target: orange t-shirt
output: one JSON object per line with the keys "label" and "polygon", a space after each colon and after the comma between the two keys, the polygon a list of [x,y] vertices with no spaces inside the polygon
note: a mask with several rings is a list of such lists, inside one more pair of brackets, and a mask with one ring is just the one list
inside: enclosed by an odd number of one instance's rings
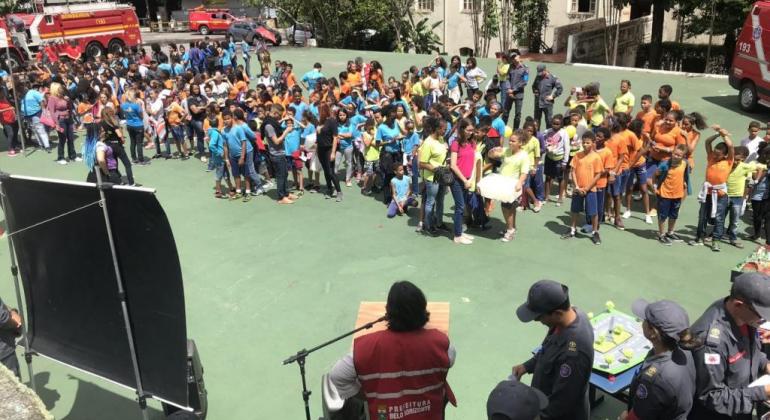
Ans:
{"label": "orange t-shirt", "polygon": [[[637,168],[645,165],[646,159],[643,155],[639,156],[644,145],[644,140],[640,139],[634,134],[632,138],[633,144],[629,146],[628,162],[626,163],[629,167],[634,162],[636,162],[633,167]],[[640,159],[637,162],[637,157]]]}
{"label": "orange t-shirt", "polygon": [[643,121],[643,130],[642,128],[643,133],[651,133],[654,124],[657,119],[658,115],[653,109],[647,112],[641,111],[637,114],[636,119]]}
{"label": "orange t-shirt", "polygon": [[612,168],[607,169],[613,169],[617,165],[617,161],[623,156],[623,160],[626,160],[628,155],[629,147],[628,141],[623,133],[616,133],[611,136],[610,139],[605,142],[605,148],[607,148],[611,151],[614,158],[613,164]]}
{"label": "orange t-shirt", "polygon": [[[719,161],[715,161],[711,158],[709,158],[705,179],[709,184],[714,185],[725,184],[732,170],[733,160],[725,159]],[[724,195],[725,191],[720,191],[720,195]]]}
{"label": "orange t-shirt", "polygon": [[168,117],[167,115],[168,123],[172,126],[176,126],[180,125],[181,121],[181,116],[184,110],[178,103],[174,102],[170,106],[168,110]]}
{"label": "orange t-shirt", "polygon": [[[673,147],[679,144],[685,144],[686,140],[679,127],[675,126],[669,131],[664,133],[656,130],[652,138],[655,143],[659,146],[666,147],[666,148]],[[654,160],[660,161],[670,159],[671,154],[666,152],[651,150],[650,155]]]}
{"label": "orange t-shirt", "polygon": [[[576,186],[580,188],[587,188],[591,183],[596,175],[600,173],[604,170],[602,159],[599,154],[594,152],[587,153],[583,152],[578,152],[572,159],[570,166],[574,169]],[[596,191],[596,186],[591,190],[592,191]]]}
{"label": "orange t-shirt", "polygon": [[680,105],[677,101],[671,100],[669,99],[671,103],[671,110],[673,111],[677,111],[681,109]]}
{"label": "orange t-shirt", "polygon": [[[685,137],[688,148],[695,138],[701,134],[697,131],[693,130],[686,132],[682,129],[682,133]],[[687,159],[690,169],[694,168],[694,153],[692,154],[688,153]]]}
{"label": "orange t-shirt", "polygon": [[[223,119],[221,113],[220,113],[216,115],[217,123],[217,129],[222,130],[224,127]],[[208,131],[209,128],[211,128],[211,125],[208,118],[205,118],[203,123],[203,127],[204,133]]]}
{"label": "orange t-shirt", "polygon": [[683,160],[678,166],[669,168],[666,178],[659,187],[659,192],[661,197],[669,199],[679,199],[685,197],[685,168],[687,166]]}
{"label": "orange t-shirt", "polygon": [[627,150],[627,154],[625,156],[621,165],[621,171],[627,171],[630,167],[630,161],[642,146],[643,142],[639,140],[635,133],[632,131],[627,129],[622,132],[618,134],[625,141]]}
{"label": "orange t-shirt", "polygon": [[360,72],[348,72],[347,83],[353,86],[360,84],[362,80]]}
{"label": "orange t-shirt", "polygon": [[[616,159],[611,150],[607,147],[605,147],[596,151],[601,158],[603,168],[614,168],[616,164]],[[596,188],[603,189],[607,187],[609,174],[605,174],[596,182]]]}
{"label": "orange t-shirt", "polygon": [[77,108],[77,114],[83,117],[82,122],[85,124],[95,123],[94,122],[93,106],[85,102],[81,102]]}
{"label": "orange t-shirt", "polygon": [[286,84],[289,89],[295,86],[297,83],[295,74],[292,72],[286,76]]}
{"label": "orange t-shirt", "polygon": [[[345,82],[341,84],[340,88],[340,92],[345,95],[350,95],[352,89],[351,85],[347,82]],[[339,93],[338,95],[335,88],[335,97],[339,99]]]}

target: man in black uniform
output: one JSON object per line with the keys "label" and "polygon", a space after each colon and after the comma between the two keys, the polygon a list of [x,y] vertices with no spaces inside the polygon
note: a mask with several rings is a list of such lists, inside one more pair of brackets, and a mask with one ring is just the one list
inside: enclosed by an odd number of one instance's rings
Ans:
{"label": "man in black uniform", "polygon": [[513,367],[513,373],[518,379],[526,373],[533,373],[532,387],[540,390],[548,396],[549,402],[541,417],[545,420],[585,420],[589,419],[588,383],[593,363],[594,351],[593,346],[594,334],[586,313],[571,306],[567,286],[550,280],[540,280],[530,288],[526,302],[517,308],[517,316],[522,322],[539,321],[548,327],[548,332],[540,349],[534,357],[523,364]]}
{"label": "man in black uniform", "polygon": [[548,71],[545,64],[539,64],[537,67],[537,76],[532,86],[535,101],[534,118],[540,128],[540,122],[543,116],[545,117],[545,128],[550,130],[552,121],[554,100],[562,94],[563,87],[559,79]]}
{"label": "man in black uniform", "polygon": [[765,373],[769,373],[766,355],[761,351],[761,341],[756,327],[770,317],[770,277],[757,273],[743,273],[734,280],[729,297],[715,301],[691,327],[691,333],[703,341],[704,345],[693,352],[697,378],[695,402],[689,418],[695,420],[750,420],[755,403],[768,400],[770,393],[770,386],[748,387],[749,384]]}
{"label": "man in black uniform", "polygon": [[505,109],[503,115],[504,122],[508,123],[509,115],[513,105],[515,111],[513,125],[514,130],[520,129],[521,115],[524,97],[524,91],[529,79],[528,68],[518,59],[518,54],[514,52],[510,56],[510,66],[508,74],[509,83],[509,87],[507,92],[508,98],[505,103]]}

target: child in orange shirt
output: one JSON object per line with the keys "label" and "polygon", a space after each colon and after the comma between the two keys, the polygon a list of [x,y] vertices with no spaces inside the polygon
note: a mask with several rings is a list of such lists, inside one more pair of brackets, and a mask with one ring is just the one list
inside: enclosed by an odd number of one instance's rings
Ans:
{"label": "child in orange shirt", "polygon": [[[700,208],[698,225],[695,238],[688,243],[693,246],[702,245],[707,236],[706,227],[709,219],[715,219],[713,234],[712,251],[719,252],[718,240],[720,241],[724,232],[724,222],[729,202],[726,183],[732,169],[734,158],[734,149],[729,133],[718,126],[713,126],[717,133],[706,140],[705,144],[708,162],[704,184],[698,196],[698,200],[701,204]],[[723,142],[713,146],[711,145],[717,137],[722,137]]]}
{"label": "child in orange shirt", "polygon": [[168,124],[178,152],[183,160],[190,159],[184,141],[185,135],[185,131],[183,122],[186,115],[184,110],[181,106],[176,98],[174,98],[171,104],[166,108]]}
{"label": "child in orange shirt", "polygon": [[[658,241],[664,245],[671,246],[673,242],[682,241],[674,231],[681,203],[686,194],[689,195],[690,191],[689,176],[690,172],[688,163],[684,158],[688,151],[687,145],[680,144],[675,147],[670,160],[660,164],[655,174],[655,191],[658,198]],[[664,234],[665,221],[668,221],[668,229]]]}
{"label": "child in orange shirt", "polygon": [[652,97],[651,95],[643,95],[641,98],[641,111],[637,112],[636,119],[640,120],[644,123],[642,130],[643,133],[647,133],[649,134],[652,130],[655,121],[658,115],[653,108]]}
{"label": "child in orange shirt", "polygon": [[669,100],[671,105],[670,110],[677,111],[681,109],[679,103],[671,99],[670,96],[674,90],[671,85],[667,84],[660,86],[658,93],[659,100]]}
{"label": "child in orange shirt", "polygon": [[571,178],[575,184],[575,187],[571,203],[571,227],[569,232],[563,235],[561,239],[570,239],[575,237],[578,217],[580,212],[585,212],[587,217],[591,220],[593,231],[592,240],[595,245],[601,244],[598,228],[598,218],[596,190],[596,185],[604,171],[601,156],[594,151],[595,143],[595,135],[590,131],[586,131],[582,137],[583,150],[577,153],[573,158],[570,164],[571,168]]}
{"label": "child in orange shirt", "polygon": [[[612,171],[616,166],[616,158],[610,148],[605,146],[605,141],[611,137],[609,129],[602,127],[598,127],[595,133],[595,148],[601,159],[604,169],[600,178],[596,184],[597,208],[599,226],[604,220],[605,216],[606,198],[610,193],[607,188],[618,182],[619,175]],[[590,224],[590,219],[586,221]]]}

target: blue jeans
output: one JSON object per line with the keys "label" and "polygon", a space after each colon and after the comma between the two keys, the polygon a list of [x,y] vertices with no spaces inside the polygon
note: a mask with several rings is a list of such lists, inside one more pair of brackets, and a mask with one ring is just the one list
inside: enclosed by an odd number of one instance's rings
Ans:
{"label": "blue jeans", "polygon": [[437,223],[441,222],[442,214],[443,216],[444,196],[446,191],[446,187],[440,186],[438,183],[430,181],[426,181],[423,195],[424,205],[424,229],[429,229]]}
{"label": "blue jeans", "polygon": [[727,231],[727,236],[730,242],[733,242],[737,241],[737,236],[736,232],[740,221],[741,211],[743,207],[744,200],[743,197],[729,197],[729,227]]}
{"label": "blue jeans", "polygon": [[[724,222],[729,202],[728,197],[725,195],[717,198],[717,210],[715,220],[713,235],[713,240],[721,240],[724,232]],[[706,226],[711,214],[711,196],[710,193],[707,197],[705,202],[701,204],[699,212],[699,219],[696,234],[696,239],[703,239],[706,235]]]}
{"label": "blue jeans", "polygon": [[67,156],[69,160],[74,160],[77,156],[74,145],[74,121],[70,118],[63,118],[58,121],[59,126],[62,131],[58,131],[59,140],[57,148],[58,160],[65,160],[64,154],[65,144],[66,144],[68,156]]}
{"label": "blue jeans", "polygon": [[529,175],[528,180],[528,184],[530,189],[532,189],[535,196],[537,200],[543,202],[545,201],[544,174],[544,165],[540,164],[537,167],[536,171],[535,176]]}
{"label": "blue jeans", "polygon": [[127,126],[127,130],[129,135],[130,141],[130,153],[132,161],[140,161],[140,162],[144,160],[143,151],[144,127],[139,127]]}
{"label": "blue jeans", "polygon": [[190,122],[191,134],[190,133],[191,142],[193,137],[197,138],[196,148],[199,154],[202,155],[204,154],[204,142],[205,134],[203,130],[203,121],[193,120]]}
{"label": "blue jeans", "polygon": [[40,118],[41,113],[38,113],[32,116],[24,117],[28,125],[29,125],[38,144],[46,149],[50,149],[49,137],[45,126],[41,123]]}
{"label": "blue jeans", "polygon": [[284,155],[278,156],[271,155],[270,158],[275,172],[274,176],[276,180],[277,187],[277,191],[278,201],[288,196],[287,185],[288,171],[286,158]]}
{"label": "blue jeans", "polygon": [[461,236],[463,232],[462,227],[464,217],[465,201],[465,187],[459,179],[455,178],[455,180],[450,187],[450,189],[454,203],[453,228],[455,237]]}

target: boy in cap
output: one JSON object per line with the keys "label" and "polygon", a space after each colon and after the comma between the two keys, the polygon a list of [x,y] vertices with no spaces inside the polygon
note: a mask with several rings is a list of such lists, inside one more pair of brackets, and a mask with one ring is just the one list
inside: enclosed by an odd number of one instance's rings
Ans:
{"label": "boy in cap", "polygon": [[751,387],[747,386],[761,375],[769,373],[767,357],[762,351],[762,338],[757,329],[761,323],[770,318],[770,277],[751,271],[735,277],[729,296],[718,300],[708,307],[702,316],[690,327],[693,334],[705,344],[693,352],[697,378],[695,398],[690,418],[701,420],[715,420],[720,419],[751,420],[755,403],[770,399],[770,385]]}
{"label": "boy in cap", "polygon": [[629,409],[620,415],[620,420],[666,419],[685,419],[691,409],[695,387],[695,373],[692,355],[688,350],[699,345],[689,331],[689,318],[684,309],[673,301],[666,300],[650,303],[638,298],[632,305],[632,311],[640,319],[644,320],[642,325],[644,336],[654,345],[633,380],[630,389]]}
{"label": "boy in cap", "polygon": [[594,337],[593,330],[587,315],[582,311],[571,306],[567,286],[551,280],[540,280],[531,286],[526,302],[517,308],[517,316],[523,322],[538,321],[548,327],[548,331],[540,349],[534,357],[522,364],[513,367],[513,373],[518,379],[526,373],[533,373],[532,386],[548,395],[549,403],[543,411],[543,417],[552,420],[589,420],[588,384],[594,357],[593,343]]}
{"label": "boy in cap", "polygon": [[543,393],[516,380],[507,380],[501,382],[493,389],[488,398],[487,403],[487,412],[488,420],[536,420],[548,404],[548,399]]}

